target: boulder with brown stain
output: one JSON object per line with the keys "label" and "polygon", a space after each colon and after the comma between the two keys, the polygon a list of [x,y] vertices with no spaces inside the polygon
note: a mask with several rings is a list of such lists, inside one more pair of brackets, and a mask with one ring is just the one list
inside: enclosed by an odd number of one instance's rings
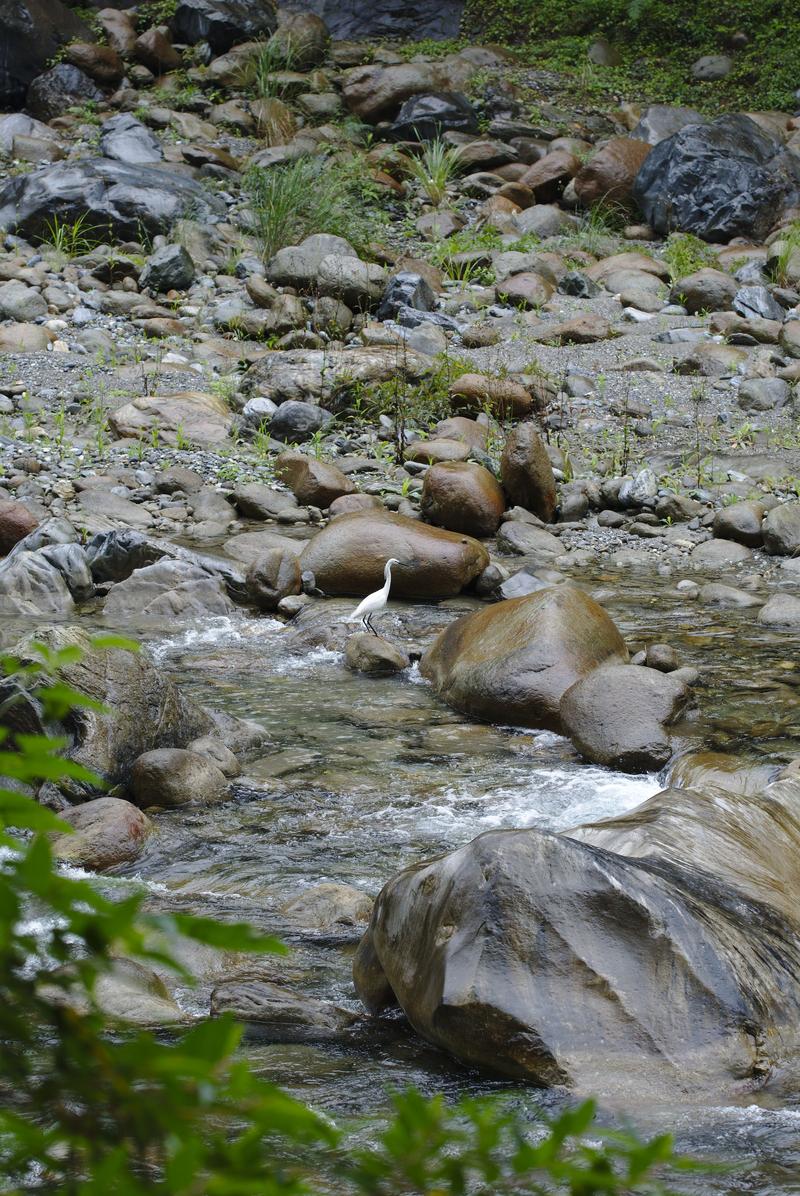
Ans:
{"label": "boulder with brown stain", "polygon": [[481,538],[492,536],[496,532],[506,506],[502,489],[493,474],[481,465],[470,462],[446,462],[432,466],[425,474],[421,499],[421,511],[428,522],[455,532],[462,532]]}
{"label": "boulder with brown stain", "polygon": [[474,717],[488,721],[562,731],[560,700],[569,688],[602,664],[625,663],[628,653],[621,635],[608,614],[584,592],[569,585],[563,585],[499,603],[459,618],[445,628],[421,660],[421,672],[448,704]]}
{"label": "boulder with brown stain", "polygon": [[7,554],[19,542],[36,529],[39,523],[38,519],[25,504],[16,500],[0,498],[0,556]]}
{"label": "boulder with brown stain", "polygon": [[439,529],[397,514],[369,512],[344,515],[333,521],[307,544],[300,558],[301,569],[313,571],[318,586],[327,594],[364,596],[382,587],[384,566],[390,557],[402,562],[393,570],[391,596],[415,598],[447,597],[456,595],[485,569],[489,562],[488,553],[480,542],[470,537]]}
{"label": "boulder with brown stain", "polygon": [[146,839],[152,830],[152,824],[145,814],[130,802],[115,797],[100,797],[60,813],[59,817],[72,827],[72,832],[58,833],[52,837],[52,850],[56,857],[79,867],[98,871],[137,859]]}
{"label": "boulder with brown stain", "polygon": [[276,477],[286,484],[300,503],[313,505],[326,510],[336,498],[355,492],[356,487],[351,480],[334,465],[298,452],[288,451],[279,455],[275,464]]}
{"label": "boulder with brown stain", "polygon": [[552,466],[544,444],[535,425],[529,422],[517,425],[508,436],[501,458],[500,477],[510,506],[518,505],[532,512],[546,522],[551,522],[557,502],[556,485]]}
{"label": "boulder with brown stain", "polygon": [[529,392],[524,386],[510,378],[492,378],[479,374],[468,373],[460,376],[451,384],[449,392],[453,407],[459,410],[481,411],[488,410],[497,415],[505,417],[523,418],[533,411],[533,401]]}
{"label": "boulder with brown stain", "polygon": [[574,180],[575,192],[581,204],[587,208],[604,201],[632,209],[634,205],[632,194],[633,183],[640,167],[652,147],[646,142],[627,137],[615,137],[606,142],[579,171]]}

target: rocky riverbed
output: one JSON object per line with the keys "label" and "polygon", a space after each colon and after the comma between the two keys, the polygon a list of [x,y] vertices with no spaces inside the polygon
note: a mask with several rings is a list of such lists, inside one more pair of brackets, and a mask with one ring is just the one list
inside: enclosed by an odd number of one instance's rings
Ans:
{"label": "rocky riverbed", "polygon": [[[70,753],[104,780],[40,792],[75,828],[55,844],[66,865],[99,875],[112,893],[144,885],[152,905],[248,918],[291,944],[289,960],[258,962],[187,948],[193,988],[127,959],[100,994],[110,1013],[154,1025],[233,1011],[249,1025],[248,1049],[267,1073],[340,1116],[380,1118],[385,1085],[500,1092],[538,1113],[576,1093],[597,1093],[609,1120],[635,1108],[642,1128],[676,1127],[681,1148],[738,1160],[743,1178],[704,1177],[698,1191],[792,1192],[800,955],[797,918],[800,452],[795,411],[800,370],[800,118],[791,112],[720,113],[626,101],[576,107],[559,76],[529,69],[500,47],[435,47],[359,40],[357,4],[329,29],[318,15],[184,0],[164,11],[101,9],[90,25],[52,0],[37,15],[42,51],[0,68],[7,112],[0,119],[0,644],[20,655],[79,644],[67,680],[108,707],[65,720]],[[13,676],[2,684],[4,718],[16,732],[42,729],[36,701]],[[374,636],[346,622],[358,599],[381,586],[386,559],[399,560]],[[90,635],[111,630],[142,641],[142,653],[96,650]]]}

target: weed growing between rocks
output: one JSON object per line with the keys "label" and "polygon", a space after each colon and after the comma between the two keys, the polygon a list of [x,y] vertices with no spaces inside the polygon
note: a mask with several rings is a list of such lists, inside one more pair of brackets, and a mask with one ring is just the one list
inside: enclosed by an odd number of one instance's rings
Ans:
{"label": "weed growing between rocks", "polygon": [[324,233],[344,238],[357,249],[365,247],[375,232],[377,218],[364,202],[363,188],[369,185],[368,177],[361,173],[355,161],[340,160],[332,163],[324,159],[301,157],[287,164],[267,169],[253,167],[246,173],[245,186],[264,258],[269,259],[282,247],[298,244],[309,235]]}

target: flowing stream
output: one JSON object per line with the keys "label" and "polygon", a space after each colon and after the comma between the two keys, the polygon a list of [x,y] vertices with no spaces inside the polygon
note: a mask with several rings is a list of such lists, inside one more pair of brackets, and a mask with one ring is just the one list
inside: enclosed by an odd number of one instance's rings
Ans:
{"label": "flowing stream", "polygon": [[[302,643],[276,620],[241,618],[143,636],[148,648],[194,699],[263,723],[272,742],[261,758],[250,761],[226,804],[158,812],[158,831],[134,865],[118,870],[114,885],[144,882],[157,905],[250,920],[286,937],[292,954],[271,964],[276,978],[318,996],[358,1009],[349,970],[358,933],[300,934],[281,920],[280,906],[307,887],[331,880],[356,886],[373,895],[401,867],[463,844],[488,828],[537,826],[558,830],[630,809],[662,788],[663,777],[623,775],[581,763],[567,741],[553,734],[469,723],[438,701],[415,667],[399,678],[373,680],[347,671],[340,653]],[[749,612],[721,612],[686,601],[667,580],[613,573],[584,579],[630,639],[667,640],[704,673],[697,718],[681,728],[687,747],[701,745],[775,766],[797,754],[800,725],[798,661],[787,657],[785,638],[755,626]],[[390,1091],[413,1083],[428,1093],[503,1092],[536,1117],[566,1098],[473,1073],[413,1036],[399,1020],[395,1031],[369,1043],[294,1046],[249,1039],[245,1049],[263,1074],[338,1118],[351,1119],[359,1133],[370,1134],[385,1113]],[[681,1151],[735,1163],[735,1169],[683,1181],[683,1190],[700,1193],[800,1193],[800,1108],[764,1106],[751,1096],[739,1107],[638,1107],[632,1122],[643,1132],[675,1131]],[[471,604],[463,599],[435,607],[396,603],[382,618],[382,629],[424,646],[440,627]],[[181,992],[184,1006],[199,1013],[207,1008],[208,988]],[[619,1110],[603,1109],[607,1124],[620,1124]]]}

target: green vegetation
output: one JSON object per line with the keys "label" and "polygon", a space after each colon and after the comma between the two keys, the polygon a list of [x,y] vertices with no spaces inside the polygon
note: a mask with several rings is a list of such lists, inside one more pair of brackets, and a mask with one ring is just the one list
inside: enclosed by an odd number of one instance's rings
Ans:
{"label": "green vegetation", "polygon": [[[77,710],[100,707],[59,680],[59,670],[81,658],[77,646],[55,651],[34,643],[28,660],[5,659],[6,680],[0,683],[0,977],[0,1040],[3,1056],[0,1155],[5,1191],[48,1190],[71,1196],[289,1196],[336,1191],[344,1196],[393,1196],[397,1193],[461,1196],[465,1193],[571,1193],[577,1196],[665,1191],[653,1174],[666,1165],[687,1165],[674,1158],[668,1134],[644,1143],[627,1134],[606,1134],[594,1125],[595,1106],[589,1101],[548,1123],[532,1125],[500,1101],[466,1100],[450,1108],[441,1096],[429,1101],[413,1090],[395,1096],[392,1116],[374,1146],[352,1145],[341,1128],[258,1077],[236,1053],[243,1030],[228,1016],[200,1022],[184,1034],[154,1033],[109,1023],[96,1000],[97,984],[126,957],[171,969],[189,983],[170,946],[182,938],[231,951],[286,953],[281,943],[246,926],[189,916],[144,913],[141,892],[113,901],[94,882],[64,874],[54,858],[49,837],[70,827],[32,797],[39,784],[73,781],[98,785],[90,771],[59,754],[67,743],[52,732]],[[136,650],[129,641],[107,637],[93,641],[93,650]],[[22,733],[31,709],[41,712],[40,733]]]}
{"label": "green vegetation", "polygon": [[265,41],[259,48],[257,53],[243,66],[241,86],[255,91],[256,96],[260,98],[272,98],[280,95],[282,88],[276,73],[281,70],[292,70],[293,53],[291,45],[283,45],[270,41]]}
{"label": "green vegetation", "polygon": [[672,233],[668,237],[663,250],[663,258],[670,271],[673,282],[704,268],[716,266],[718,259],[713,248],[694,235],[685,233]]}
{"label": "green vegetation", "polygon": [[421,189],[431,203],[438,207],[446,197],[447,186],[460,170],[461,153],[458,147],[448,145],[439,139],[426,143],[419,156],[411,160],[409,169],[411,177],[418,183]]}
{"label": "green vegetation", "polygon": [[145,2],[137,6],[136,13],[136,27],[141,33],[153,25],[169,24],[178,7],[178,0],[145,0]]}
{"label": "green vegetation", "polygon": [[[722,8],[713,0],[579,0],[567,6],[558,0],[499,0],[489,6],[477,0],[467,0],[463,25],[465,32],[484,41],[497,41],[518,50],[524,62],[572,72],[578,85],[575,91],[622,95],[627,98],[685,104],[715,112],[725,108],[793,110],[797,82],[796,63],[800,54],[800,10],[782,0],[747,0]],[[707,84],[690,79],[690,65],[701,55],[727,53],[728,37],[741,30],[750,39],[745,47],[732,52],[733,68],[727,78]],[[619,67],[587,67],[587,47],[600,36],[606,36],[622,59]]]}
{"label": "green vegetation", "polygon": [[317,233],[327,233],[345,238],[357,249],[367,246],[381,220],[381,211],[374,206],[380,197],[380,189],[372,183],[358,158],[331,161],[321,157],[303,158],[266,170],[252,168],[247,174],[245,182],[264,257],[269,258],[282,247],[299,244],[305,237]]}
{"label": "green vegetation", "polygon": [[56,215],[47,221],[41,243],[43,248],[49,249],[62,259],[71,259],[88,253],[99,245],[103,239],[98,228],[90,224],[88,213],[83,213],[72,221],[63,220]]}
{"label": "green vegetation", "polygon": [[780,232],[779,238],[772,247],[772,251],[775,255],[774,261],[770,262],[770,270],[775,281],[781,285],[788,286],[795,286],[800,280],[800,220],[794,220]]}

